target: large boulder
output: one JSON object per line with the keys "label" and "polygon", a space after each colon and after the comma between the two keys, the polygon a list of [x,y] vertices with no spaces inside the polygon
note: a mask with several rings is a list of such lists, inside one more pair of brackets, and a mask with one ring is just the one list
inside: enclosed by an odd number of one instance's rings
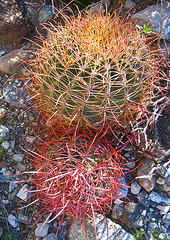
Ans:
{"label": "large boulder", "polygon": [[23,41],[23,37],[27,35],[31,30],[31,27],[27,20],[25,6],[24,7],[24,2],[21,0],[1,0],[0,3],[0,42],[9,43],[20,43]]}

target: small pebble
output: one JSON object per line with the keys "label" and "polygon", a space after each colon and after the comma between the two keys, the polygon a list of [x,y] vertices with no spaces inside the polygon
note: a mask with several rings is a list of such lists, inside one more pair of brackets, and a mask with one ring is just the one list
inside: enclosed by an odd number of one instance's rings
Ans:
{"label": "small pebble", "polygon": [[127,168],[131,169],[135,168],[135,164],[136,166],[135,162],[131,162],[127,164]]}
{"label": "small pebble", "polygon": [[163,187],[164,191],[169,192],[170,190],[170,185],[166,184],[164,184]]}
{"label": "small pebble", "polygon": [[154,192],[151,192],[150,196],[149,194],[151,201],[158,203],[162,202],[162,200],[161,196],[157,193],[153,191]]}
{"label": "small pebble", "polygon": [[8,221],[12,227],[16,228],[18,225],[18,220],[14,215],[10,214],[8,217]]}
{"label": "small pebble", "polygon": [[159,236],[159,240],[163,240],[168,239],[166,234],[164,233],[160,233]]}
{"label": "small pebble", "polygon": [[20,154],[14,154],[13,156],[13,160],[17,162],[22,162],[22,161],[24,157]]}
{"label": "small pebble", "polygon": [[24,200],[29,196],[28,190],[28,186],[26,183],[19,191],[16,196],[21,199]]}
{"label": "small pebble", "polygon": [[131,193],[136,195],[140,192],[141,188],[141,187],[137,182],[133,182],[131,185]]}
{"label": "small pebble", "polygon": [[123,201],[119,199],[117,199],[113,202],[117,205],[119,205],[123,203]]}
{"label": "small pebble", "polygon": [[0,109],[0,119],[4,118],[5,115],[7,111],[5,110],[7,109],[1,108]]}
{"label": "small pebble", "polygon": [[38,237],[43,237],[47,236],[49,228],[49,225],[47,223],[43,224],[44,223],[39,223],[38,222],[37,227],[35,231],[35,235]]}
{"label": "small pebble", "polygon": [[167,214],[170,209],[170,206],[166,206],[158,205],[155,207],[160,210],[160,212],[162,215]]}
{"label": "small pebble", "polygon": [[140,203],[146,207],[149,207],[150,204],[150,200],[148,195],[146,191],[144,191],[140,192],[137,196],[137,198],[139,202]]}
{"label": "small pebble", "polygon": [[32,143],[32,142],[36,140],[36,137],[32,136],[27,136],[27,140]]}
{"label": "small pebble", "polygon": [[170,212],[168,213],[165,215],[164,215],[162,219],[164,223],[170,223]]}
{"label": "small pebble", "polygon": [[9,142],[8,141],[4,141],[1,145],[3,148],[7,150],[10,146]]}
{"label": "small pebble", "polygon": [[43,240],[58,240],[58,236],[57,238],[55,233],[50,233],[50,234],[46,236]]}
{"label": "small pebble", "polygon": [[156,182],[161,185],[164,185],[165,184],[165,180],[163,178],[159,177]]}
{"label": "small pebble", "polygon": [[113,209],[114,211],[112,213],[113,216],[117,213],[116,217],[118,214],[118,216],[122,216],[123,212],[123,208],[122,205],[115,205]]}
{"label": "small pebble", "polygon": [[28,220],[28,217],[24,215],[21,213],[19,213],[18,216],[19,221],[21,222],[25,222],[25,224]]}
{"label": "small pebble", "polygon": [[0,140],[4,140],[8,138],[9,136],[9,130],[6,126],[0,125]]}
{"label": "small pebble", "polygon": [[126,158],[129,158],[131,156],[129,155],[131,154],[128,153],[124,154],[125,159]]}
{"label": "small pebble", "polygon": [[135,7],[135,3],[131,0],[127,0],[124,7],[127,11],[128,10]]}
{"label": "small pebble", "polygon": [[10,141],[10,145],[13,150],[15,146],[15,140],[11,140],[13,141]]}
{"label": "small pebble", "polygon": [[16,187],[17,189],[18,183],[14,182],[10,182],[9,185],[9,193],[12,192]]}

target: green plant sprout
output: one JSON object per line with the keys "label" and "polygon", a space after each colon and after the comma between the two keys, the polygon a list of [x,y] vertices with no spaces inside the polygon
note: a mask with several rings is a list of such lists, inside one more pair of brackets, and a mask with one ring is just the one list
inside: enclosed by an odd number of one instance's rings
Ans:
{"label": "green plant sprout", "polygon": [[139,230],[135,229],[135,235],[134,236],[136,240],[144,240],[144,231],[143,230]]}
{"label": "green plant sprout", "polygon": [[149,23],[148,21],[145,25],[145,22],[143,26],[136,25],[138,26],[136,27],[144,33],[150,35],[150,34],[155,32],[155,29],[154,28],[150,28],[148,27]]}

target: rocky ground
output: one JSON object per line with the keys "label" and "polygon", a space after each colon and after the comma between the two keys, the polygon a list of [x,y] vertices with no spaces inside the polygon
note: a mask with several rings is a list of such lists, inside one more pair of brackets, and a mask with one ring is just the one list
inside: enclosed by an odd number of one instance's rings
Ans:
{"label": "rocky ground", "polygon": [[[54,1],[30,0],[20,1],[10,0],[12,1],[2,0],[0,4],[0,239],[7,240],[62,240],[66,239],[75,240],[83,239],[83,231],[78,221],[71,236],[71,221],[68,225],[65,221],[56,237],[59,224],[57,220],[49,224],[42,225],[45,216],[36,223],[39,215],[38,212],[41,206],[36,203],[26,208],[33,200],[29,198],[30,193],[26,191],[33,186],[29,182],[21,182],[26,179],[25,175],[19,174],[25,171],[31,171],[32,167],[26,149],[35,149],[31,143],[36,139],[34,134],[39,122],[39,118],[34,110],[25,111],[31,104],[28,100],[27,91],[23,89],[24,80],[20,79],[24,74],[25,70],[24,65],[16,68],[22,58],[23,61],[34,56],[26,50],[32,49],[33,45],[30,41],[21,38],[25,36],[32,40],[36,34],[35,27],[43,34],[40,23],[46,22],[54,16],[51,5],[62,8],[64,5],[63,1]],[[170,112],[167,105],[167,110],[162,111],[162,115],[159,118],[156,129],[152,135],[155,143],[154,148],[155,155],[142,154],[142,164],[138,169],[128,176],[126,181],[132,188],[130,189],[126,188],[122,189],[122,195],[119,200],[115,202],[114,210],[125,222],[120,221],[114,212],[107,217],[107,223],[109,227],[109,234],[108,239],[113,240],[120,240],[137,239],[141,240],[160,239],[164,240],[169,239],[170,235],[169,227],[170,223],[170,160],[169,156],[170,138]],[[148,6],[156,3],[158,1],[127,1],[126,9],[130,7],[136,12],[145,18],[147,14],[139,12],[143,9],[146,10]],[[129,169],[134,169],[138,155],[132,146],[127,146],[124,150],[124,157],[130,162]],[[99,216],[97,220],[97,229],[98,239],[103,240],[107,239],[107,231],[106,223],[102,216]],[[165,55],[167,54],[170,38],[169,26],[170,24],[170,16],[164,20],[163,29],[166,40],[161,42],[162,46],[166,47]],[[160,27],[158,20],[163,21],[166,15],[170,13],[170,5],[162,6],[162,8],[156,8],[157,11],[161,9],[161,15],[154,19],[155,27]],[[87,225],[87,230],[86,237],[90,240],[95,239],[91,220]],[[127,196],[130,200],[132,204],[128,204],[124,203],[123,195]],[[9,20],[13,17],[12,24]],[[143,174],[148,177],[142,178]],[[149,9],[148,11],[155,11],[153,9]],[[162,5],[164,1],[160,1]],[[150,12],[149,16],[153,16]]]}

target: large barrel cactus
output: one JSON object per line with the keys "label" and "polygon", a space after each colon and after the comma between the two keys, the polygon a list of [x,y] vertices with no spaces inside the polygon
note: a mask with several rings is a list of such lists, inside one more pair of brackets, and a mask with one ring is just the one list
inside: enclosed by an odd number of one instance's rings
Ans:
{"label": "large barrel cactus", "polygon": [[64,24],[57,23],[44,26],[48,32],[48,38],[42,38],[42,46],[38,46],[36,57],[32,62],[33,69],[30,73],[31,75],[29,87],[34,101],[37,107],[48,120],[48,122],[54,122],[56,117],[62,121],[65,126],[73,126],[73,127],[85,125],[99,131],[108,124],[111,126],[119,125],[125,127],[135,119],[139,114],[149,116],[148,106],[152,106],[152,101],[158,98],[161,94],[160,79],[164,78],[164,74],[160,69],[164,57],[151,47],[152,39],[146,38],[144,34],[139,30],[129,17],[121,17],[116,11],[113,15],[93,14],[89,12],[81,13],[76,17],[67,18],[64,15]]}

